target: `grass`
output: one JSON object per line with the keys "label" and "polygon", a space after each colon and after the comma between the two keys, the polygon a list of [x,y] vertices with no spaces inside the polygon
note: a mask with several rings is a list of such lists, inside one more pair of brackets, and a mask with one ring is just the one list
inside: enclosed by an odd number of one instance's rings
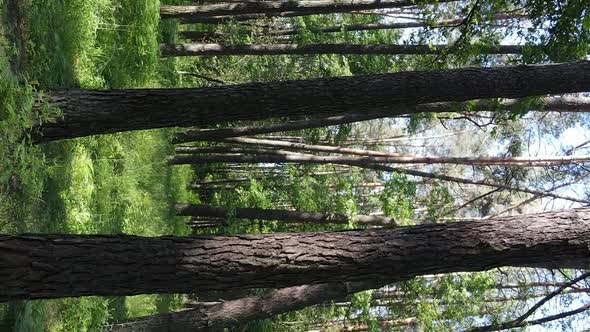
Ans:
{"label": "grass", "polygon": [[[189,167],[168,167],[164,159],[173,151],[170,142],[171,130],[155,130],[91,137],[30,147],[26,142],[26,131],[35,123],[48,120],[55,110],[45,110],[37,115],[30,112],[37,90],[59,87],[99,88],[146,87],[172,84],[158,78],[162,72],[170,72],[171,62],[159,60],[158,35],[171,36],[171,25],[160,32],[157,1],[143,0],[80,0],[58,1],[31,0],[17,1],[0,0],[6,34],[12,37],[0,39],[0,95],[5,102],[0,107],[0,154],[11,156],[0,160],[0,232],[4,234],[36,233],[111,234],[123,233],[150,236],[167,234],[184,235],[190,231],[174,214],[170,207],[173,202],[195,200],[185,189],[193,174]],[[97,331],[105,322],[170,310],[180,305],[179,295],[142,295],[131,297],[89,297],[48,300],[24,301],[0,306],[0,326],[10,327],[15,331]],[[9,27],[25,27],[16,34]],[[17,66],[10,64],[9,59],[16,59]],[[20,56],[24,47],[26,56]],[[14,15],[14,8],[18,9],[18,15]]]}

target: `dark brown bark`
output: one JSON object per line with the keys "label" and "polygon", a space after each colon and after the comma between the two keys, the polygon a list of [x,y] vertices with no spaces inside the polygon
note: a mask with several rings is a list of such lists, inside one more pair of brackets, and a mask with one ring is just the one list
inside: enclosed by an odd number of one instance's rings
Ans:
{"label": "dark brown bark", "polygon": [[346,214],[303,211],[293,211],[270,209],[244,208],[237,208],[232,211],[225,208],[206,205],[182,204],[175,204],[177,215],[188,216],[196,216],[225,218],[231,211],[236,218],[244,219],[275,220],[287,222],[297,222],[323,224],[331,223],[342,224],[348,224],[353,221],[361,225],[375,225],[396,226],[395,219],[381,216],[357,215],[351,219]]}
{"label": "dark brown bark", "polygon": [[[262,126],[254,127],[240,127],[216,129],[210,129],[190,130],[186,132],[178,134],[174,139],[174,143],[179,143],[203,140],[211,140],[234,137],[257,135],[285,131],[315,128],[333,125],[337,125],[356,122],[420,112],[453,112],[465,110],[465,104],[449,102],[451,103],[443,103],[425,104],[413,106],[398,105],[391,107],[375,110],[370,110],[363,113],[354,113],[324,118],[284,122]],[[590,112],[590,98],[584,97],[569,97],[561,98],[551,97],[549,98],[541,98],[541,102],[545,105],[539,110],[570,112]],[[496,108],[485,101],[480,101],[475,109],[479,111],[490,111]],[[519,104],[519,100],[508,100],[500,103],[500,109],[509,109]]]}
{"label": "dark brown bark", "polygon": [[[223,23],[231,20],[236,21],[241,21],[253,19],[276,17],[292,17],[319,14],[341,13],[362,10],[368,10],[400,7],[414,5],[416,2],[409,0],[381,0],[377,1],[373,0],[322,0],[318,1],[265,1],[242,3],[230,3],[210,4],[187,6],[176,6],[162,5],[160,8],[160,14],[163,19],[168,18],[177,18],[186,23]],[[451,2],[448,0],[438,0],[438,2]]]}
{"label": "dark brown bark", "polygon": [[405,280],[418,275],[485,270],[503,266],[555,268],[586,268],[590,262],[590,209],[574,210],[499,218],[483,222],[458,222],[366,231],[268,234],[263,235],[171,237],[158,237],[146,238],[125,235],[105,236],[71,235],[0,236],[0,301],[92,295],[126,295],[150,293],[185,293],[205,291],[262,288],[281,288],[307,284],[350,282]]}
{"label": "dark brown bark", "polygon": [[271,318],[278,314],[301,309],[312,305],[319,304],[327,301],[344,299],[349,294],[379,286],[379,284],[368,282],[359,282],[357,283],[341,283],[310,285],[291,287],[272,291],[268,294],[219,303],[212,306],[203,306],[177,312],[143,317],[127,322],[110,326],[107,331],[129,332],[133,331],[152,332],[183,331],[207,331],[213,328],[234,326],[248,321]]}
{"label": "dark brown bark", "polygon": [[[195,43],[191,44],[160,44],[161,55],[165,57],[192,56],[265,55],[308,55],[331,54],[344,54],[371,55],[383,54],[392,55],[418,55],[441,54],[447,52],[455,53],[458,49],[444,45],[414,45],[372,44],[224,44],[202,43]],[[517,45],[499,45],[497,46],[478,46],[474,48],[482,54],[522,54],[525,46]]]}
{"label": "dark brown bark", "polygon": [[590,89],[590,61],[554,65],[512,66],[493,68],[467,68],[451,70],[403,72],[377,75],[247,84],[195,89],[70,90],[53,90],[48,93],[50,105],[61,107],[63,118],[33,129],[33,140],[39,142],[132,130],[180,126],[201,126],[230,121],[267,119],[274,117],[306,116],[312,114],[330,116],[366,109],[388,107],[398,104],[409,104],[445,101],[463,101],[481,98],[514,98],[546,94],[573,93]]}

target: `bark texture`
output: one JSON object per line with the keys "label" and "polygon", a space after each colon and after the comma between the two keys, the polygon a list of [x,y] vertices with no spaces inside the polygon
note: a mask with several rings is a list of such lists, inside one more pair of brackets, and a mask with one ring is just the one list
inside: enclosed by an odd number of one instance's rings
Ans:
{"label": "bark texture", "polygon": [[322,224],[330,223],[343,224],[347,224],[354,221],[362,225],[376,225],[395,226],[395,220],[392,218],[379,216],[363,215],[357,215],[350,219],[346,214],[303,211],[294,211],[270,209],[244,208],[237,208],[233,211],[220,207],[206,205],[184,204],[176,204],[175,208],[178,215],[189,216],[195,216],[225,218],[232,211],[236,218],[246,219],[275,220],[287,222],[302,222]]}
{"label": "bark texture", "polygon": [[266,119],[276,117],[304,116],[312,114],[330,116],[374,108],[390,107],[397,104],[410,104],[446,101],[464,101],[483,98],[516,98],[536,95],[570,93],[590,90],[590,61],[551,65],[528,65],[491,68],[470,68],[436,71],[420,71],[364,76],[328,78],[294,81],[259,83],[192,89],[71,90],[54,90],[49,92],[49,103],[62,109],[63,118],[33,129],[33,140],[39,142],[122,131],[179,126],[203,126],[230,121]]}
{"label": "bark texture", "polygon": [[[194,43],[190,44],[160,44],[161,55],[165,57],[190,56],[268,55],[308,55],[331,54],[344,54],[371,55],[383,54],[396,55],[423,55],[440,54],[446,52],[457,52],[455,48],[444,45],[404,45],[382,44],[227,44],[205,43]],[[520,54],[524,51],[524,46],[518,45],[500,45],[496,46],[478,46],[474,48],[482,54]]]}
{"label": "bark texture", "polygon": [[341,283],[310,285],[292,287],[275,290],[263,296],[254,296],[236,300],[223,302],[212,306],[202,307],[164,314],[144,317],[138,319],[108,327],[106,331],[129,332],[135,331],[152,332],[185,331],[206,331],[221,327],[234,326],[244,322],[255,320],[271,318],[275,315],[300,309],[332,300],[344,299],[352,293],[380,286],[379,284],[368,282],[358,282],[356,283]]}
{"label": "bark texture", "polygon": [[[456,112],[465,110],[466,104],[450,102],[431,103],[412,106],[400,105],[378,109],[367,110],[363,113],[353,113],[323,118],[302,120],[252,127],[239,127],[216,129],[210,129],[190,130],[177,134],[173,141],[175,143],[180,143],[203,140],[210,140],[234,137],[266,134],[278,132],[322,127],[356,122],[420,112]],[[590,112],[590,97],[547,97],[539,99],[542,106],[536,110],[568,112]],[[475,108],[478,111],[509,110],[519,104],[520,100],[506,100],[493,106],[487,101],[480,101]]]}
{"label": "bark texture", "polygon": [[150,293],[178,293],[259,288],[282,288],[306,284],[403,280],[419,275],[484,270],[502,266],[515,266],[557,268],[586,268],[590,262],[590,209],[581,209],[493,219],[485,222],[458,222],[366,231],[294,233],[233,236],[156,237],[148,238],[124,235],[107,236],[55,235],[0,236],[0,301],[92,295],[126,295]]}

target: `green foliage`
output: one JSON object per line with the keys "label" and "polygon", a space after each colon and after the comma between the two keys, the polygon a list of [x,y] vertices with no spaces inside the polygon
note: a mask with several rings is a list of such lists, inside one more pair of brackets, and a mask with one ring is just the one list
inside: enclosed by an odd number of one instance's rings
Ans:
{"label": "green foliage", "polygon": [[426,219],[433,222],[437,221],[440,217],[447,216],[453,211],[454,198],[447,187],[442,186],[439,182],[435,182],[432,184],[432,188],[428,193],[425,204],[427,209],[426,214]]}
{"label": "green foliage", "polygon": [[460,326],[472,324],[473,317],[477,317],[485,313],[487,302],[487,292],[494,287],[494,279],[489,273],[454,274],[432,278],[419,277],[412,280],[399,284],[399,290],[405,294],[401,303],[397,303],[389,307],[390,315],[398,315],[402,317],[417,317],[419,329],[426,331],[455,331]]}
{"label": "green foliage", "polygon": [[[535,28],[545,27],[546,32],[538,34],[531,33],[528,37],[529,40],[537,41],[544,46],[544,50],[548,57],[553,61],[560,62],[585,59],[590,49],[590,4],[584,0],[573,0],[569,1],[553,0],[548,1],[542,0],[527,0],[526,5],[535,24]],[[529,53],[527,62],[540,61],[540,54]],[[534,32],[534,30],[529,30],[529,32]]]}
{"label": "green foliage", "polygon": [[392,217],[402,225],[408,223],[414,212],[414,207],[413,203],[416,198],[416,187],[415,183],[411,181],[404,175],[396,173],[392,173],[390,177],[385,184],[384,188],[379,197],[384,215]]}
{"label": "green foliage", "polygon": [[[189,229],[170,210],[172,202],[198,200],[184,188],[193,175],[189,167],[169,168],[164,159],[171,151],[169,131],[157,130],[86,138],[31,147],[27,138],[30,127],[59,115],[40,102],[38,111],[31,112],[36,99],[43,100],[36,87],[82,87],[89,88],[154,85],[159,63],[158,32],[158,1],[127,1],[123,2],[74,0],[70,1],[29,1],[23,5],[28,28],[26,45],[28,57],[22,65],[31,85],[23,77],[10,74],[7,54],[19,54],[0,41],[0,94],[4,102],[0,107],[0,152],[9,157],[0,160],[0,227],[3,233],[39,232],[100,234],[125,233],[150,236],[166,234],[188,235]],[[15,331],[98,331],[112,316],[123,320],[128,315],[143,315],[180,306],[180,301],[176,299],[163,301],[163,295],[124,299],[115,311],[113,299],[91,297],[38,301],[22,301],[15,308]]]}
{"label": "green foliage", "polygon": [[[273,208],[280,206],[301,210],[345,213],[351,215],[358,213],[361,190],[355,186],[364,178],[356,171],[325,176],[315,176],[327,167],[284,165],[282,178],[252,178],[248,186],[237,190],[198,197],[185,189],[195,173],[199,178],[220,165],[168,167],[164,158],[174,150],[169,143],[172,131],[156,130],[84,138],[39,146],[29,146],[28,132],[32,126],[59,116],[58,112],[40,104],[38,111],[31,112],[36,100],[42,100],[39,89],[63,87],[103,88],[167,86],[184,87],[207,86],[219,83],[178,72],[197,73],[230,83],[368,74],[420,68],[428,69],[495,63],[495,59],[478,54],[482,47],[497,44],[501,38],[497,31],[480,24],[497,12],[512,7],[507,1],[482,2],[473,10],[472,23],[458,29],[422,31],[409,39],[433,45],[437,39],[455,41],[456,54],[411,57],[342,55],[297,56],[250,56],[160,59],[158,42],[177,42],[176,30],[180,28],[225,31],[231,43],[279,42],[264,34],[262,28],[250,28],[241,24],[180,26],[170,19],[159,23],[158,1],[140,0],[78,0],[58,1],[24,0],[27,39],[20,42],[27,50],[22,76],[10,73],[8,58],[20,53],[5,40],[0,38],[0,153],[7,158],[0,159],[0,229],[2,233],[53,232],[88,234],[187,235],[191,230],[183,224],[184,219],[173,216],[172,203],[205,201],[225,206],[231,211],[237,207]],[[88,297],[41,301],[22,301],[13,306],[14,317],[0,316],[7,320],[14,319],[15,331],[97,331],[106,322],[173,310],[182,306],[183,298],[179,295],[142,295],[131,297]],[[483,275],[450,276],[434,283],[420,278],[406,284],[414,299],[424,300],[418,306],[392,307],[392,311],[419,316],[422,330],[453,330],[440,322],[463,320],[476,314],[490,279]],[[546,33],[532,34],[523,60],[529,62],[577,59],[588,53],[588,30],[590,23],[586,2],[580,0],[557,6],[558,1],[527,1],[537,24],[548,20],[552,23]],[[388,30],[356,32],[346,31],[345,25],[380,22],[378,15],[308,15],[293,19],[288,23],[304,31],[288,41],[299,43],[400,43],[400,32]],[[255,331],[305,331],[315,322],[325,322],[337,317],[345,317],[368,324],[372,332],[379,329],[371,309],[371,291],[353,295],[351,310],[325,305],[282,315],[276,319],[249,323],[243,328]],[[392,173],[378,199],[385,214],[407,223],[413,214],[418,192],[415,184],[403,175]],[[343,230],[356,225],[291,225],[270,221],[238,222],[230,211],[228,228],[202,231],[208,233],[223,231],[230,234],[294,231]],[[426,196],[427,218],[434,220],[451,212],[453,200],[448,188],[436,183]],[[295,132],[311,144],[325,140],[338,144],[352,135],[352,124]],[[522,117],[528,110],[541,107],[536,99],[525,99],[511,111],[498,115],[498,123],[509,123]],[[416,131],[436,116],[420,115],[410,118],[408,131]],[[342,31],[332,34],[316,33],[314,27],[342,25]],[[436,7],[423,15],[432,22],[443,16]],[[511,135],[502,128],[496,135],[500,140]],[[520,145],[515,140],[511,152],[518,152]],[[466,111],[475,111],[476,104],[467,104]],[[12,310],[10,306],[1,306],[2,313]]]}
{"label": "green foliage", "polygon": [[51,311],[49,315],[48,329],[52,331],[97,331],[101,329],[109,318],[108,299],[97,297],[84,297],[82,298],[74,298],[55,300],[50,300],[46,305]]}

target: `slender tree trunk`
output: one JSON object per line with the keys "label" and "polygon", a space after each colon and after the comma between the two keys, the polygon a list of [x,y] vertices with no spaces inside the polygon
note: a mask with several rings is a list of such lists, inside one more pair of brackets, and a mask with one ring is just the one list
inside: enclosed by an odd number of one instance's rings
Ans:
{"label": "slender tree trunk", "polygon": [[[382,23],[354,24],[348,25],[344,24],[336,26],[320,27],[306,27],[305,31],[310,31],[316,33],[333,33],[353,31],[364,31],[393,29],[420,28],[430,28],[453,27],[463,24],[465,19],[460,17],[454,19],[442,20],[431,23],[422,21],[414,22],[399,22],[386,24]],[[279,36],[288,35],[296,35],[301,33],[302,29],[294,28],[288,29],[279,29],[267,31],[271,35]],[[524,18],[528,16],[521,14],[499,14],[492,20],[497,21]]]}
{"label": "slender tree trunk", "polygon": [[224,146],[191,147],[176,147],[175,150],[177,153],[186,154],[256,154],[283,155],[300,155],[294,152],[286,151],[275,149],[253,148],[234,147]]}
{"label": "slender tree trunk", "polygon": [[187,39],[195,41],[202,41],[206,40],[207,41],[216,39],[227,38],[228,34],[222,32],[208,31],[178,31],[178,34],[180,38]]}
{"label": "slender tree trunk", "polygon": [[[456,52],[455,48],[444,45],[404,45],[382,44],[225,44],[203,43],[195,43],[191,44],[160,44],[161,55],[165,57],[192,56],[266,55],[307,55],[330,54],[344,54],[371,55],[383,54],[394,55],[420,55],[439,54],[447,52]],[[477,46],[473,48],[482,54],[522,54],[525,46],[519,45],[499,45],[497,46]]]}
{"label": "slender tree trunk", "polygon": [[231,191],[236,190],[236,189],[248,184],[247,181],[246,183],[230,184],[206,184],[208,185],[195,184],[189,185],[188,189],[197,190],[227,190]]}
{"label": "slender tree trunk", "polygon": [[61,107],[63,118],[33,129],[33,140],[39,142],[132,130],[180,126],[203,126],[230,121],[267,119],[277,117],[306,116],[312,114],[329,116],[367,109],[387,107],[398,104],[411,104],[444,101],[463,101],[481,98],[514,98],[546,94],[573,93],[590,89],[590,61],[554,65],[512,66],[493,68],[470,68],[436,71],[418,71],[376,75],[248,84],[192,89],[73,90],[50,90],[48,100],[51,105]]}
{"label": "slender tree trunk", "polygon": [[[415,1],[407,0],[340,0],[336,1],[332,0],[314,1],[265,1],[242,3],[230,3],[210,4],[187,6],[172,6],[164,5],[160,6],[160,15],[162,19],[171,18],[178,18],[184,23],[223,23],[231,20],[238,21],[275,17],[293,17],[318,14],[342,13],[354,11],[401,7],[414,5]],[[437,2],[450,2],[450,0],[440,0]]]}
{"label": "slender tree trunk", "polygon": [[379,216],[361,215],[357,215],[350,219],[346,214],[300,211],[293,211],[269,209],[245,208],[237,208],[232,211],[224,208],[205,205],[181,204],[175,204],[177,215],[225,218],[231,212],[236,218],[245,219],[274,220],[289,222],[298,222],[324,224],[328,223],[343,224],[348,224],[353,221],[361,225],[376,225],[395,226],[396,224],[393,218]]}
{"label": "slender tree trunk", "polygon": [[207,186],[206,185],[224,184],[235,183],[241,183],[248,182],[252,179],[249,177],[246,177],[242,178],[226,178],[210,180],[195,181],[195,184]]}
{"label": "slender tree trunk", "polygon": [[[223,140],[223,142],[252,145],[261,146],[266,146],[274,148],[284,148],[298,150],[323,152],[328,153],[337,153],[364,156],[398,157],[401,154],[386,152],[365,150],[341,147],[336,146],[316,145],[306,144],[284,141],[249,138],[241,138],[228,138]],[[181,149],[177,148],[175,152],[180,153],[190,154],[194,153],[202,153],[197,150],[186,148]],[[261,154],[262,152],[257,153]]]}
{"label": "slender tree trunk", "polygon": [[[413,106],[398,105],[381,109],[367,111],[363,113],[354,113],[323,118],[294,121],[254,127],[239,127],[216,129],[207,129],[191,130],[178,134],[172,142],[181,143],[193,141],[222,139],[223,138],[258,135],[279,132],[315,128],[350,123],[419,112],[453,112],[465,110],[467,104],[450,102],[444,103],[424,104]],[[590,112],[590,98],[584,97],[549,97],[540,99],[541,105],[538,110],[573,112]],[[480,101],[474,108],[478,111],[492,111],[496,109],[510,109],[519,104],[520,100],[506,100],[495,106],[486,101]]]}
{"label": "slender tree trunk", "polygon": [[143,317],[120,324],[115,324],[107,328],[108,331],[127,332],[137,331],[148,332],[181,331],[207,331],[213,328],[235,326],[248,321],[271,318],[279,314],[301,309],[328,301],[343,299],[352,293],[375,287],[379,284],[368,282],[359,282],[357,283],[341,283],[310,285],[292,287],[275,290],[261,296],[255,296],[224,302],[211,306],[203,306],[171,313]]}
{"label": "slender tree trunk", "polygon": [[[230,154],[208,155],[204,155],[184,154],[175,156],[169,159],[171,164],[193,164],[217,162],[250,163],[282,163],[286,162],[297,163],[326,164],[330,163],[357,166],[362,167],[366,165],[387,163],[388,164],[446,164],[469,165],[490,166],[494,165],[511,166],[523,166],[538,167],[555,166],[586,162],[590,161],[590,156],[570,156],[526,157],[451,157],[429,156],[389,156],[385,157],[371,154],[370,156],[322,156],[306,154],[265,154],[264,149],[260,154],[252,155],[234,155]],[[291,144],[293,149],[303,145],[295,143],[286,143]],[[369,151],[369,153],[380,153],[377,151]]]}
{"label": "slender tree trunk", "polygon": [[500,218],[483,222],[464,222],[426,225],[367,231],[268,234],[236,236],[153,237],[149,238],[124,235],[32,235],[0,237],[0,301],[94,295],[128,295],[150,293],[181,293],[259,288],[282,288],[306,284],[374,281],[383,283],[408,279],[418,275],[487,270],[502,266],[518,266],[550,268],[586,268],[590,262],[590,209],[580,209]]}

